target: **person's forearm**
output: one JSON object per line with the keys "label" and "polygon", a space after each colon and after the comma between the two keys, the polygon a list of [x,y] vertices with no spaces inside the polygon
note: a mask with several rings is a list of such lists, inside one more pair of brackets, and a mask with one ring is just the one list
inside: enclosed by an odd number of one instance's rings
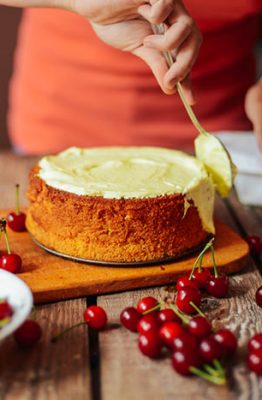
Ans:
{"label": "person's forearm", "polygon": [[70,8],[70,4],[71,0],[0,0],[0,5],[15,7],[23,7],[21,8],[30,7],[45,7],[66,8]]}

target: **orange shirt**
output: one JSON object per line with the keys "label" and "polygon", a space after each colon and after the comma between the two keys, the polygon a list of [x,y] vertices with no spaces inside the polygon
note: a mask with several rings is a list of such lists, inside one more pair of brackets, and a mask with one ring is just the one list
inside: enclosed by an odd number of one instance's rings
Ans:
{"label": "orange shirt", "polygon": [[[154,145],[190,149],[196,133],[182,105],[178,95],[168,96],[162,93],[148,67],[139,59],[132,55],[112,48],[99,40],[86,20],[79,16],[62,10],[48,9],[30,9],[25,11],[21,25],[15,60],[15,67],[10,89],[10,103],[8,119],[10,136],[14,146],[20,153],[37,154],[55,152],[70,146],[131,145]],[[204,36],[204,41],[196,64],[193,70],[193,84],[197,100],[195,111],[204,127],[209,131],[250,129],[250,125],[245,115],[243,106],[245,93],[255,80],[255,70],[254,47],[258,37],[259,26],[258,12],[262,7],[261,0],[239,0],[235,3],[224,0],[210,4],[203,0],[187,0],[185,2],[191,14],[196,20]]]}

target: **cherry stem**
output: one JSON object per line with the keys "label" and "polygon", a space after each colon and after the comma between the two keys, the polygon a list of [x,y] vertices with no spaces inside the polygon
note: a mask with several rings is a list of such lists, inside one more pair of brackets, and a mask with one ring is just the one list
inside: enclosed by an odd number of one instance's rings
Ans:
{"label": "cherry stem", "polygon": [[156,310],[160,309],[163,303],[159,302],[158,304],[150,309],[145,311],[145,312],[142,313],[142,315],[146,315]]}
{"label": "cherry stem", "polygon": [[214,246],[212,244],[211,248],[212,262],[213,260],[214,274],[215,278],[218,278],[218,274],[217,267],[216,263],[215,258]]}
{"label": "cherry stem", "polygon": [[7,317],[1,320],[0,321],[0,328],[4,327],[5,326],[10,322],[11,318],[9,317]]}
{"label": "cherry stem", "polygon": [[198,272],[200,273],[202,270],[202,263],[204,254],[200,257],[198,267]]}
{"label": "cherry stem", "polygon": [[[217,376],[221,376],[221,372],[207,364],[204,364],[203,366],[206,371],[211,375]],[[223,376],[224,374],[224,370],[222,375]]]}
{"label": "cherry stem", "polygon": [[2,233],[6,227],[6,220],[3,218],[1,218],[0,221],[0,232]]}
{"label": "cherry stem", "polygon": [[199,307],[198,307],[191,301],[188,303],[196,310],[199,315],[207,319],[206,315],[201,311]]}
{"label": "cherry stem", "polygon": [[58,341],[60,339],[66,334],[70,331],[82,325],[86,325],[86,322],[82,321],[76,324],[71,326],[72,327],[67,328],[61,332],[56,335],[52,337],[51,342],[54,343]]}
{"label": "cherry stem", "polygon": [[192,373],[215,384],[222,385],[226,384],[226,380],[224,375],[222,376],[217,376],[211,375],[204,371],[195,367],[190,367],[189,369],[191,373]]}
{"label": "cherry stem", "polygon": [[16,214],[18,215],[20,214],[19,201],[19,184],[16,184]]}
{"label": "cherry stem", "polygon": [[175,305],[171,304],[170,305],[171,309],[173,310],[176,315],[180,318],[185,325],[188,325],[190,320],[191,319],[186,316],[186,315],[182,313],[177,309]]}
{"label": "cherry stem", "polygon": [[[1,230],[1,234],[3,230],[4,233],[6,244],[8,255],[12,254],[11,253],[9,242],[8,237],[6,230],[6,221],[5,223],[1,224],[0,228]],[[2,221],[0,222],[2,223]]]}
{"label": "cherry stem", "polygon": [[197,265],[199,261],[199,271],[201,271],[202,265],[202,263],[203,257],[206,252],[211,246],[211,249],[213,244],[214,238],[212,238],[205,246],[198,256],[194,263],[190,276],[189,275],[189,279],[190,281],[193,277],[193,275],[197,266]]}
{"label": "cherry stem", "polygon": [[1,235],[3,231],[4,233],[6,242],[6,246],[7,248],[8,254],[11,254],[10,247],[7,234],[6,229],[6,220],[3,218],[1,218],[0,221],[0,229]]}
{"label": "cherry stem", "polygon": [[219,361],[220,360],[214,359],[213,362],[214,365],[217,370],[221,372],[220,373],[224,374],[225,372],[223,367]]}

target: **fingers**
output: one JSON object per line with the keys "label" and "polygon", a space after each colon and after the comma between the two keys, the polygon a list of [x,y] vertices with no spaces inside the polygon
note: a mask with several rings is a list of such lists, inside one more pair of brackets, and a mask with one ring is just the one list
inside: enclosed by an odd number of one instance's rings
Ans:
{"label": "fingers", "polygon": [[145,37],[144,42],[144,46],[150,48],[163,52],[171,52],[174,56],[174,63],[165,74],[162,81],[162,88],[166,94],[174,92],[175,87],[178,82],[183,82],[187,96],[188,101],[192,104],[194,103],[194,98],[191,87],[191,82],[189,78],[191,70],[196,60],[202,41],[202,36],[197,27],[194,21],[187,12],[182,2],[178,0],[174,1],[158,0],[152,5],[142,5],[139,9],[140,14],[148,21],[152,24],[157,24],[165,22],[165,26],[169,26],[163,35],[156,34]]}
{"label": "fingers", "polygon": [[166,60],[162,53],[155,49],[144,47],[146,46],[142,46],[133,51],[134,54],[140,58],[149,66],[153,73],[159,85],[165,94],[169,95],[174,94],[176,90],[174,86],[172,89],[167,88],[165,84],[164,83],[164,77],[168,70],[168,66],[167,65]]}
{"label": "fingers", "polygon": [[163,35],[151,35],[145,38],[144,44],[149,47],[153,47],[161,51],[170,51],[177,48],[181,46],[181,45],[187,38],[192,32],[194,21],[190,18],[181,19],[181,20],[174,24],[169,28],[166,31]]}
{"label": "fingers", "polygon": [[181,46],[178,50],[175,61],[166,74],[164,80],[164,84],[167,88],[171,90],[178,82],[182,81],[189,75],[196,60],[199,50],[201,42],[196,34],[191,34]]}
{"label": "fingers", "polygon": [[147,4],[141,5],[143,6],[138,7],[138,13],[149,22],[152,24],[159,24],[166,20],[173,11],[174,5],[174,4],[173,0],[157,0],[151,5]]}
{"label": "fingers", "polygon": [[[170,89],[166,86],[164,81],[166,75],[168,71],[168,67],[165,58],[162,53],[154,49],[149,48],[142,46],[139,48],[132,52],[144,61],[149,66],[153,73],[159,85],[165,94],[170,95],[175,94],[176,90],[175,86]],[[185,96],[190,105],[195,105],[195,98],[191,86],[191,78],[189,73],[181,83],[183,87]]]}
{"label": "fingers", "polygon": [[260,79],[257,83],[248,90],[245,101],[245,107],[246,113],[251,122],[252,122],[254,131],[256,135],[257,140],[260,151],[262,152],[262,79]]}

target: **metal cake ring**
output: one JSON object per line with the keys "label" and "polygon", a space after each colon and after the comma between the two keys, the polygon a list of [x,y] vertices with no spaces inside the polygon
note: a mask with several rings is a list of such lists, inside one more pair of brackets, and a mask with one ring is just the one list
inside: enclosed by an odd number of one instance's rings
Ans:
{"label": "metal cake ring", "polygon": [[173,256],[166,257],[159,259],[151,260],[147,261],[129,262],[120,262],[104,261],[87,259],[69,255],[60,252],[49,248],[41,243],[30,234],[30,236],[35,244],[42,249],[51,254],[60,257],[64,258],[68,260],[82,263],[97,266],[120,267],[144,267],[157,265],[165,263],[171,263],[171,262],[183,259],[202,249],[203,246],[210,240],[210,236],[204,241],[199,245],[187,251],[180,255],[172,257]]}

